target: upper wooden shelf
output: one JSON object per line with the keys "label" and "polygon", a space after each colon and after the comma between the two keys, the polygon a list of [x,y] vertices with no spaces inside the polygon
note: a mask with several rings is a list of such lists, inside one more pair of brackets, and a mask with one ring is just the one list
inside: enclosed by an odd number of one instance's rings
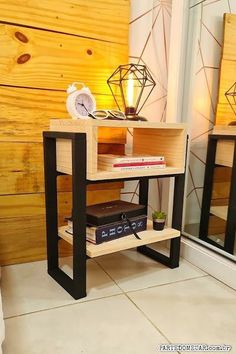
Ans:
{"label": "upper wooden shelf", "polygon": [[[225,140],[222,138],[217,141],[217,145],[215,163],[219,165],[228,167],[232,167],[233,163],[234,148],[234,144],[235,140]],[[220,125],[216,125],[213,130],[213,135],[215,135],[236,136],[236,126]]]}
{"label": "upper wooden shelf", "polygon": [[[85,120],[81,119],[50,119],[50,130],[54,130],[54,127],[57,131],[59,127],[63,128],[59,131],[72,131],[76,132],[78,128],[78,132],[82,129],[80,128],[86,129],[89,127],[109,127],[113,128],[117,127],[122,128],[152,128],[157,129],[155,128],[164,129],[186,129],[187,125],[184,123],[171,123],[142,121],[120,120],[107,120],[89,119]],[[66,130],[69,128],[71,130]]]}
{"label": "upper wooden shelf", "polygon": [[[77,132],[86,133],[87,149],[87,180],[104,180],[126,178],[132,178],[144,176],[152,176],[178,174],[184,173],[185,167],[186,143],[187,136],[186,129],[186,124],[135,121],[101,120],[96,120],[92,119],[84,120],[79,120],[68,119],[64,120],[58,119],[54,119],[50,121],[50,131]],[[132,153],[139,154],[159,155],[165,157],[167,167],[164,169],[151,169],[111,172],[98,170],[98,153],[105,148],[106,153],[119,154],[122,146],[124,152],[128,134],[129,134],[129,146]],[[63,173],[72,174],[71,141],[66,139],[57,139],[57,170]]]}
{"label": "upper wooden shelf", "polygon": [[213,130],[213,133],[211,134],[218,135],[236,135],[236,126],[222,125],[216,125]]}

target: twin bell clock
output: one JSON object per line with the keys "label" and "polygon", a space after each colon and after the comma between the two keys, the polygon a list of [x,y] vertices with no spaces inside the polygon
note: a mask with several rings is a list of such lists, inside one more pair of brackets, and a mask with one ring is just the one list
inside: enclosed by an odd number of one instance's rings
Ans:
{"label": "twin bell clock", "polygon": [[[66,102],[66,106],[67,110],[72,118],[75,119],[89,119],[90,117],[90,113],[96,110],[96,101],[89,88],[84,85],[83,83],[75,82],[74,83],[68,86],[67,92],[68,96]],[[76,85],[78,85],[82,86],[79,90]]]}

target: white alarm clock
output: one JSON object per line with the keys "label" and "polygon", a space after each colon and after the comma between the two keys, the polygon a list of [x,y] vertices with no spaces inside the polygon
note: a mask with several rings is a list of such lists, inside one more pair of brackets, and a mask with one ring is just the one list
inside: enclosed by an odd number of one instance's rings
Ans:
{"label": "white alarm clock", "polygon": [[[88,87],[87,87],[82,83],[75,82],[71,85],[69,85],[67,91],[68,95],[66,103],[66,108],[70,115],[73,119],[89,119],[89,113],[95,111],[96,109],[96,101],[94,97]],[[84,86],[80,89],[77,89],[76,85],[80,85]]]}

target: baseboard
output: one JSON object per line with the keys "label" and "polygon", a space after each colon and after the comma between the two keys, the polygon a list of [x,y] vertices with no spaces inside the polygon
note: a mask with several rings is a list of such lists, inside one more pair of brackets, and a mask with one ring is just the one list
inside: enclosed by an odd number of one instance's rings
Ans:
{"label": "baseboard", "polygon": [[181,241],[181,256],[194,265],[198,267],[207,273],[234,289],[236,289],[236,264],[232,261],[197,243],[191,240],[186,237],[182,236]]}

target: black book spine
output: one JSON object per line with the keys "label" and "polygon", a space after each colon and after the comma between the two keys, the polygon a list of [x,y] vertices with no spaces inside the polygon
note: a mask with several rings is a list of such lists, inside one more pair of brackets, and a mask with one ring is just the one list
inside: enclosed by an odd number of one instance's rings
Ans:
{"label": "black book spine", "polygon": [[[127,221],[121,221],[110,225],[104,225],[97,227],[96,231],[95,232],[95,243],[98,244],[105,242],[110,241],[126,236],[133,234],[133,233]],[[139,218],[131,219],[132,227],[136,232],[137,233],[141,231],[145,231],[147,227],[147,217],[145,216],[140,216]]]}

